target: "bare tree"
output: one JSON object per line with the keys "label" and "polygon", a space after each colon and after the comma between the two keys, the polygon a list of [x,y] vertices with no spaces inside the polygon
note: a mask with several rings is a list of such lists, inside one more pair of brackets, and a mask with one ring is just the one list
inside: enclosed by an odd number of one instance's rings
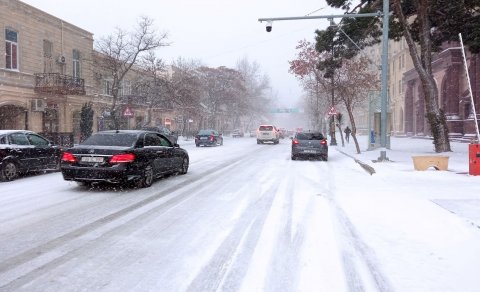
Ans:
{"label": "bare tree", "polygon": [[342,101],[348,113],[351,125],[351,134],[354,140],[357,152],[359,155],[360,149],[356,135],[356,125],[354,115],[354,111],[357,106],[364,104],[368,97],[368,92],[372,90],[378,90],[380,85],[378,72],[372,71],[370,65],[370,61],[363,57],[354,59],[345,60],[341,68],[337,69],[338,74],[337,77],[337,90]]}
{"label": "bare tree", "polygon": [[245,56],[237,62],[236,69],[240,74],[243,80],[245,89],[245,96],[241,97],[239,104],[240,106],[235,114],[235,120],[233,123],[234,127],[238,127],[240,122],[241,116],[245,118],[244,124],[241,126],[245,129],[250,129],[253,125],[253,123],[258,121],[259,117],[268,110],[267,92],[270,88],[270,82],[268,76],[261,73],[260,65],[256,62],[250,62]]}
{"label": "bare tree", "polygon": [[[306,103],[310,106],[306,109],[310,114],[316,129],[323,130],[323,119],[328,110],[328,108],[332,106],[331,95],[332,85],[331,78],[325,78],[325,72],[319,69],[318,65],[320,61],[329,57],[327,53],[320,53],[316,51],[314,45],[306,40],[301,40],[296,48],[298,51],[296,59],[289,61],[290,65],[290,72],[297,76],[301,82],[307,98]],[[335,97],[334,105],[338,104],[338,99]]]}
{"label": "bare tree", "polygon": [[112,102],[110,110],[115,128],[119,129],[119,122],[118,101],[120,84],[132,67],[138,65],[139,60],[143,55],[156,50],[161,47],[170,45],[166,41],[167,37],[167,33],[157,33],[152,20],[147,17],[140,17],[134,30],[130,32],[117,28],[113,34],[106,37],[102,38],[95,43],[95,48],[99,55],[96,61],[96,67],[112,81],[111,90]]}

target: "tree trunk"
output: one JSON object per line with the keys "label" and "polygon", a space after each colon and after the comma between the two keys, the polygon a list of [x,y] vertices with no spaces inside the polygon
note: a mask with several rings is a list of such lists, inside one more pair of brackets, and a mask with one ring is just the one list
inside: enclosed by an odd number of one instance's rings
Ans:
{"label": "tree trunk", "polygon": [[409,25],[402,10],[400,0],[394,0],[393,7],[398,17],[403,29],[403,33],[408,45],[409,51],[416,71],[419,76],[424,92],[425,107],[426,115],[434,139],[435,153],[451,151],[448,135],[448,129],[444,112],[439,108],[438,97],[438,89],[432,74],[431,67],[431,51],[430,28],[430,23],[428,17],[428,1],[418,1],[417,6],[418,12],[417,16],[420,20],[420,28],[422,32],[420,35],[420,56],[416,45],[410,32]]}
{"label": "tree trunk", "polygon": [[[361,153],[358,141],[356,135],[356,126],[352,109],[351,108],[351,107],[346,104],[347,113],[348,113],[350,120],[352,133],[351,131],[351,137],[353,138],[355,145],[357,153],[358,154],[360,154]],[[368,138],[369,140],[369,137]]]}
{"label": "tree trunk", "polygon": [[340,123],[337,123],[337,126],[339,130],[342,143],[342,147],[343,147],[345,146],[343,133],[341,127]]}

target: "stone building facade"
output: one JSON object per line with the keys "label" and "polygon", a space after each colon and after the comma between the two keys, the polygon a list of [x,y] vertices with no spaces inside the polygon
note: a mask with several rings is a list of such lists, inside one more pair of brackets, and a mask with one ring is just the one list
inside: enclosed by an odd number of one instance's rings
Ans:
{"label": "stone building facade", "polygon": [[[70,145],[80,142],[80,114],[82,106],[88,102],[92,102],[94,111],[94,131],[108,129],[108,109],[112,103],[108,76],[100,74],[94,65],[93,33],[83,29],[17,0],[0,0],[0,40],[4,43],[0,48],[0,74],[0,129],[26,129],[40,133],[61,145]],[[141,103],[141,99],[131,96],[129,78],[138,73],[133,72],[124,80],[120,100],[120,111],[130,113],[124,116],[123,127],[134,128],[145,121],[148,106]],[[170,109],[153,108],[152,124],[165,125],[172,129],[176,128],[175,113]]]}
{"label": "stone building facade", "polygon": [[[475,125],[471,101],[462,53],[458,44],[451,43],[447,46],[439,53],[435,55],[432,67],[434,76],[439,92],[439,104],[446,114],[448,128],[450,137],[470,139],[475,136]],[[405,92],[405,134],[419,136],[431,136],[431,131],[425,116],[425,107],[423,90],[418,75],[414,69],[408,71],[404,74]],[[480,56],[470,54],[467,49],[467,62],[477,117],[480,118],[479,112],[480,108]]]}

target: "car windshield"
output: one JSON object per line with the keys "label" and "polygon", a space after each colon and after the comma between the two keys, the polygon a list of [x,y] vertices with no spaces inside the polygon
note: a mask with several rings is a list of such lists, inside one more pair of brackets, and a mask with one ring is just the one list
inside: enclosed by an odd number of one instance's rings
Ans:
{"label": "car windshield", "polygon": [[298,133],[296,137],[299,140],[323,140],[324,138],[322,134],[320,133]]}
{"label": "car windshield", "polygon": [[109,146],[119,146],[130,147],[134,146],[134,145],[137,140],[137,135],[129,133],[98,133],[89,137],[89,138],[80,144],[85,145]]}
{"label": "car windshield", "polygon": [[273,126],[260,126],[259,129],[261,131],[271,131],[273,130]]}

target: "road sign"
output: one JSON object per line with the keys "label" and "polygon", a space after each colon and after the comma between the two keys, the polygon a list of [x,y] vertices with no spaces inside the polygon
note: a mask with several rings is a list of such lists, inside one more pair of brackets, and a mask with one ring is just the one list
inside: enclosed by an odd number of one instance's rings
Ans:
{"label": "road sign", "polygon": [[123,112],[123,116],[126,117],[132,117],[134,116],[134,112],[128,107],[125,107],[125,108]]}
{"label": "road sign", "polygon": [[298,113],[300,112],[298,108],[274,108],[269,111],[272,113]]}
{"label": "road sign", "polygon": [[337,115],[338,113],[335,108],[336,107],[331,107],[328,113],[328,115]]}

